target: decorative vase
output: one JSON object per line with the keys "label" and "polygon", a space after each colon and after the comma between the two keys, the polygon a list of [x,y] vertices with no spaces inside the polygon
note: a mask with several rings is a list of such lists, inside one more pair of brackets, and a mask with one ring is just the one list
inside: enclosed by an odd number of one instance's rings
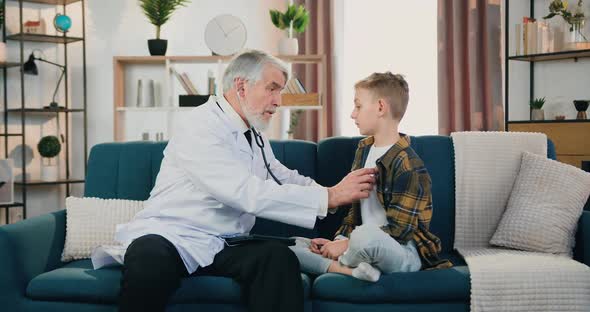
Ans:
{"label": "decorative vase", "polygon": [[152,39],[148,40],[148,47],[151,55],[154,56],[161,56],[166,54],[167,46],[167,40],[159,39]]}
{"label": "decorative vase", "polygon": [[6,44],[4,42],[0,42],[0,63],[2,63],[6,62],[7,58],[6,53]]}
{"label": "decorative vase", "polygon": [[588,109],[590,102],[589,100],[574,100],[574,105],[578,113],[576,119],[581,120],[585,120],[587,119],[587,115],[586,110]]}
{"label": "decorative vase", "polygon": [[536,121],[540,120],[544,120],[544,110],[542,109],[532,109],[531,114],[531,120],[535,120]]}
{"label": "decorative vase", "polygon": [[297,38],[282,38],[279,42],[279,55],[297,55],[299,49],[298,42]]}
{"label": "decorative vase", "polygon": [[155,107],[155,94],[154,79],[138,79],[137,96],[137,107]]}
{"label": "decorative vase", "polygon": [[43,181],[56,181],[58,178],[58,166],[56,165],[43,165],[41,168],[41,175],[40,179]]}
{"label": "decorative vase", "polygon": [[587,38],[584,32],[585,18],[576,18],[572,20],[572,24],[566,24],[565,39],[565,43],[566,49],[571,50],[586,49],[590,48],[590,43]]}

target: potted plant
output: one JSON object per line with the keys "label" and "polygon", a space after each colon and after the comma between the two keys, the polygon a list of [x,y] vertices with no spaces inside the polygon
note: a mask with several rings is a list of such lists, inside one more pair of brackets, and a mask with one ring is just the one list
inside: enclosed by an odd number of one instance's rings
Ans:
{"label": "potted plant", "polygon": [[545,103],[545,97],[541,98],[537,98],[530,101],[531,115],[531,120],[544,120],[544,112],[542,108]]}
{"label": "potted plant", "polygon": [[43,158],[43,163],[41,169],[41,181],[54,181],[58,179],[58,169],[57,162],[52,162],[52,158],[53,159],[60,153],[61,149],[61,145],[59,139],[55,136],[44,136],[39,142],[37,146],[39,153]]}
{"label": "potted plant", "polygon": [[270,10],[270,15],[272,23],[278,28],[282,30],[288,29],[288,38],[283,38],[279,43],[279,54],[284,55],[298,55],[298,43],[297,38],[293,38],[293,32],[300,33],[304,32],[309,22],[309,12],[305,9],[303,5],[289,5],[285,13],[283,13],[277,10]]}
{"label": "potted plant", "polygon": [[293,139],[293,136],[296,129],[299,123],[300,118],[302,113],[305,112],[302,110],[292,110],[290,114],[290,123],[289,128],[287,131],[289,138],[289,139]]}
{"label": "potted plant", "polygon": [[141,8],[151,24],[156,25],[156,39],[152,39],[148,40],[148,47],[151,55],[165,55],[167,48],[167,40],[160,39],[161,26],[165,24],[171,17],[174,11],[178,9],[179,7],[184,6],[190,2],[190,0],[139,0]]}

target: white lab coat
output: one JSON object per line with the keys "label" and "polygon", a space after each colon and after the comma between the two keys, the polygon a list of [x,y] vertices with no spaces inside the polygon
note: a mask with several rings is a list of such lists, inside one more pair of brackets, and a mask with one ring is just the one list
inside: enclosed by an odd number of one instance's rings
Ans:
{"label": "white lab coat", "polygon": [[284,184],[280,187],[267,173],[260,149],[252,138],[252,149],[242,132],[246,127],[242,120],[236,121],[237,114],[222,96],[216,97],[212,96],[208,102],[185,114],[178,123],[175,131],[165,150],[160,170],[154,187],[142,211],[138,213],[132,222],[117,226],[115,240],[127,247],[133,239],[148,234],[160,234],[175,245],[189,272],[194,272],[199,267],[211,264],[215,255],[224,248],[223,236],[249,233],[255,222],[256,216],[312,229],[318,216],[325,216],[328,203],[327,190],[309,178],[299,175],[297,171],[288,169],[275,159],[269,142],[265,139],[265,152],[274,174]]}

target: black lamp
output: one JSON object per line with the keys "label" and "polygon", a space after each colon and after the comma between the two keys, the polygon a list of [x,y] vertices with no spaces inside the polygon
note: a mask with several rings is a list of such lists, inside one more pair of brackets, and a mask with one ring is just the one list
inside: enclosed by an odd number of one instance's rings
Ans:
{"label": "black lamp", "polygon": [[56,87],[53,96],[52,101],[49,105],[49,108],[58,108],[59,106],[55,99],[58,90],[62,80],[65,74],[66,67],[63,65],[57,64],[34,56],[34,50],[30,55],[28,60],[23,64],[23,73],[30,75],[38,75],[38,69],[35,63],[35,59],[36,60],[50,64],[59,67],[62,71]]}

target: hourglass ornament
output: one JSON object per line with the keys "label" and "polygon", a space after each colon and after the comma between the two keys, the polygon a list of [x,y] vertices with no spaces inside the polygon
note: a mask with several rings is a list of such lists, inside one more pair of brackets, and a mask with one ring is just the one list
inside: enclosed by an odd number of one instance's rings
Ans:
{"label": "hourglass ornament", "polygon": [[582,120],[586,120],[587,118],[586,110],[588,109],[590,101],[588,100],[574,100],[574,105],[577,111],[578,111],[576,119]]}

